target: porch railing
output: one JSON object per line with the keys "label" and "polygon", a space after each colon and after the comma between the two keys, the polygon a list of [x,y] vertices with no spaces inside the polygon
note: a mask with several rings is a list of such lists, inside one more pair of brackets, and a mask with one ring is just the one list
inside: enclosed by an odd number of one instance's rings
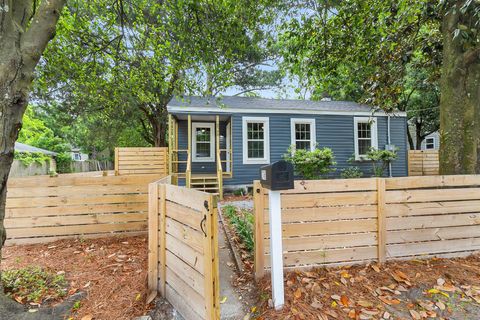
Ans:
{"label": "porch railing", "polygon": [[185,174],[186,187],[189,188],[191,187],[191,154],[192,153],[188,152],[187,161],[187,165],[186,169]]}
{"label": "porch railing", "polygon": [[216,157],[217,161],[216,160],[217,166],[217,176],[218,190],[220,199],[223,199],[223,174],[222,163],[220,155],[220,151],[221,150],[217,149]]}

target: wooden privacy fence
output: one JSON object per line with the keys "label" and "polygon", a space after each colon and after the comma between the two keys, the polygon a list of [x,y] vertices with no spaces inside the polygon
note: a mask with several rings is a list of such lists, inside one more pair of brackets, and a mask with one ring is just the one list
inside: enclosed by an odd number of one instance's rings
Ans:
{"label": "wooden privacy fence", "polygon": [[[480,176],[470,175],[461,176],[443,176],[330,180],[309,181],[295,182],[295,189],[282,192],[283,266],[292,268],[359,263],[375,260],[382,262],[389,259],[409,259],[415,257],[448,256],[463,256],[480,249]],[[255,219],[255,270],[257,278],[262,277],[270,264],[268,232],[268,191],[255,182],[254,187]]]}
{"label": "wooden privacy fence", "polygon": [[148,184],[160,176],[153,176],[88,176],[73,174],[65,174],[57,177],[41,176],[9,179],[4,223],[7,230],[7,244],[16,244],[45,242],[82,235],[89,237],[96,237],[116,232],[138,233],[147,231],[148,193]]}
{"label": "wooden privacy fence", "polygon": [[409,176],[416,176],[435,175],[439,175],[439,154],[438,150],[408,150],[408,166]]}
{"label": "wooden privacy fence", "polygon": [[116,175],[128,175],[153,174],[163,176],[168,175],[168,148],[164,147],[156,147],[136,148],[115,148],[115,171]]}
{"label": "wooden privacy fence", "polygon": [[151,296],[156,296],[157,292],[161,293],[186,320],[194,320],[201,319],[216,320],[220,318],[218,255],[218,236],[216,197],[211,194],[168,184],[162,181],[150,184],[149,189],[149,273],[148,280]]}

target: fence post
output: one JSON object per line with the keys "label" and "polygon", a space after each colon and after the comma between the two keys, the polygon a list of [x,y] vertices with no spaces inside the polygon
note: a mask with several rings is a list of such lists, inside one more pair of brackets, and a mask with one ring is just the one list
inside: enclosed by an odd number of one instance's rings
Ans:
{"label": "fence post", "polygon": [[149,295],[155,297],[158,289],[158,219],[158,184],[156,183],[149,184],[148,207],[148,245],[149,249],[148,256],[148,281]]}
{"label": "fence post", "polygon": [[386,261],[386,232],[385,199],[386,188],[385,183],[385,178],[377,178],[377,215],[378,245],[378,262],[381,264]]}
{"label": "fence post", "polygon": [[166,216],[167,212],[166,203],[166,192],[167,184],[160,184],[159,187],[157,200],[159,213],[157,217],[157,222],[159,225],[157,234],[159,234],[159,256],[157,262],[159,271],[159,280],[160,286],[159,290],[162,296],[165,297],[166,283]]}
{"label": "fence post", "polygon": [[255,272],[255,279],[258,280],[264,277],[265,272],[264,268],[265,262],[264,229],[264,200],[263,189],[259,181],[254,181],[253,191],[254,199],[255,230],[254,236],[255,250],[254,262]]}
{"label": "fence post", "polygon": [[115,175],[119,175],[119,170],[118,172],[119,164],[119,148],[115,148],[114,163],[114,171]]}

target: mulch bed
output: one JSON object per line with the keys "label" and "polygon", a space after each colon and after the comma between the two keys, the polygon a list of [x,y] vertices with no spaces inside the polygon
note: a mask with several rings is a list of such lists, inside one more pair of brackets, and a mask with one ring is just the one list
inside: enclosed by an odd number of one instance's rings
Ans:
{"label": "mulch bed", "polygon": [[265,277],[260,284],[260,303],[257,313],[257,319],[317,319],[321,320],[338,319],[478,319],[480,314],[480,255],[465,258],[418,260],[390,262],[381,267],[374,265],[315,269],[307,272],[293,271],[285,274],[285,307],[280,311],[276,311],[269,307],[271,294],[270,277]]}
{"label": "mulch bed", "polygon": [[40,266],[56,272],[65,272],[65,277],[69,283],[69,296],[79,291],[86,291],[86,297],[81,301],[80,308],[72,314],[72,319],[128,319],[145,314],[150,307],[146,305],[147,285],[147,239],[144,235],[134,237],[114,237],[94,239],[61,240],[53,243],[5,247],[2,254],[1,266],[2,270],[25,267],[31,265]]}

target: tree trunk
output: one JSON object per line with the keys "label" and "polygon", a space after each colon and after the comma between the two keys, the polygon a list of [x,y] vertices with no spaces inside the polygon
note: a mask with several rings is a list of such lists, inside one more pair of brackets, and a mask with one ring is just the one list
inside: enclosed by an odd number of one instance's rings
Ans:
{"label": "tree trunk", "polygon": [[416,144],[415,149],[417,150],[421,150],[422,143],[424,138],[422,135],[421,130],[422,130],[422,126],[420,123],[416,122],[415,124],[416,134]]}
{"label": "tree trunk", "polygon": [[[37,2],[32,0],[11,0],[0,3],[0,132],[0,251],[6,238],[6,232],[4,226],[5,209],[8,177],[14,155],[14,145],[21,127],[23,114],[27,105],[30,88],[33,80],[35,68],[48,43],[55,34],[55,27],[64,4],[65,0],[56,0],[42,1],[37,7]],[[3,320],[4,315],[17,309],[5,296],[0,282],[0,314]],[[36,6],[36,11],[32,17],[32,12]],[[11,318],[20,319],[19,315]]]}
{"label": "tree trunk", "polygon": [[[441,81],[440,120],[440,135],[441,139],[440,150],[440,174],[467,174],[480,173],[480,56],[480,51],[478,47],[465,51],[460,35],[454,39],[454,31],[460,19],[460,9],[447,13],[444,18],[442,30],[444,38],[443,61]],[[461,17],[464,19],[469,17]]]}
{"label": "tree trunk", "polygon": [[414,150],[415,148],[415,147],[411,133],[409,128],[407,128],[407,136],[410,150]]}

